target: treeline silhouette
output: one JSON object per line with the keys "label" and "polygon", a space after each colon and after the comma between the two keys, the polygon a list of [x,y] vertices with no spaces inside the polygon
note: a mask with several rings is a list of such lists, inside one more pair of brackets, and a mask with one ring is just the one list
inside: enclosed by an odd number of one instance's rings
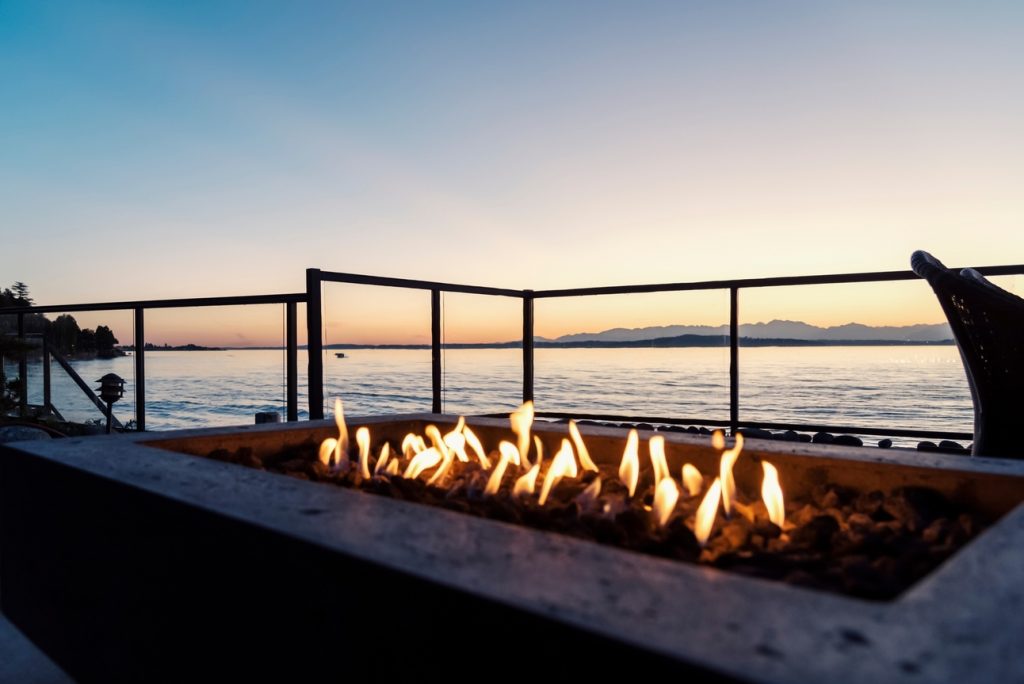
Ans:
{"label": "treeline silhouette", "polygon": [[[96,356],[105,358],[123,354],[116,347],[119,342],[109,327],[101,324],[95,328],[81,328],[75,318],[69,314],[62,314],[51,322],[45,315],[36,313],[25,313],[25,332],[29,335],[43,335],[52,343],[59,353],[69,356]],[[0,290],[0,307],[30,307],[34,303],[29,293],[29,288],[25,283],[17,281],[11,287]],[[13,315],[0,316],[0,334],[4,339],[0,352],[10,354],[23,351],[20,345],[10,338],[18,333],[17,316]]]}

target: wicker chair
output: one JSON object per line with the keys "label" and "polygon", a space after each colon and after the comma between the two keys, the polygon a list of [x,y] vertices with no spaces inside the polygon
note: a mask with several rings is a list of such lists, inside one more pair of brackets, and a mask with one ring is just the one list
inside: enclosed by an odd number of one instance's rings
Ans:
{"label": "wicker chair", "polygon": [[950,270],[927,252],[915,251],[911,258],[911,267],[916,274],[927,280],[936,294],[947,318],[958,346],[969,383],[975,410],[973,455],[1024,458],[1024,300],[994,285],[973,269],[965,269],[959,273]]}

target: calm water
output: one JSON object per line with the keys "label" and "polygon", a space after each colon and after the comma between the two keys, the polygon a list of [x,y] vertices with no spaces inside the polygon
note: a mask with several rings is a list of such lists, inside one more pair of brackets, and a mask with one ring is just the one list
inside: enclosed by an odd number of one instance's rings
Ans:
{"label": "calm water", "polygon": [[[741,419],[971,431],[974,411],[956,347],[743,348],[740,355]],[[675,349],[540,349],[536,351],[536,403],[540,410],[728,419],[728,349],[679,348]],[[147,354],[147,428],[156,430],[195,426],[247,424],[257,411],[284,411],[284,354],[276,350],[235,350],[216,352],[152,352]],[[430,359],[428,350],[352,350],[345,359],[325,357],[326,396],[342,395],[349,415],[430,410]],[[512,410],[521,397],[521,352],[517,350],[447,350],[444,369],[445,410],[454,413],[480,413]],[[74,362],[79,373],[90,383],[110,371],[127,379],[127,397],[114,407],[123,420],[133,417],[134,365],[131,356],[115,359]],[[52,370],[54,402],[67,419],[84,421],[100,415],[56,363]],[[41,364],[30,364],[30,400],[42,402]],[[305,355],[300,351],[300,404],[302,417],[306,417]]]}

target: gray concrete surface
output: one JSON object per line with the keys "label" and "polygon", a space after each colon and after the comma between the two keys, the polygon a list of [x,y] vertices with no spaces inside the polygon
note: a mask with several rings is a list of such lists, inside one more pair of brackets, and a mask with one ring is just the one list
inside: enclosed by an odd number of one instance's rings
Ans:
{"label": "gray concrete surface", "polygon": [[[868,602],[715,571],[460,514],[300,480],[153,448],[146,440],[168,446],[167,434],[24,443],[16,447],[40,467],[68,469],[181,503],[218,519],[241,521],[333,553],[522,610],[743,680],[771,683],[949,682],[1024,681],[1024,589],[1020,581],[1024,564],[1024,505],[1018,505],[938,570],[893,602]],[[906,485],[902,472],[934,485],[954,473],[968,495],[981,490],[993,498],[1021,500],[1024,463],[836,447],[764,444],[763,450],[782,471],[819,452],[818,475],[832,481],[852,471],[890,473],[885,477]],[[318,438],[332,427],[327,421],[295,426],[265,426],[174,433],[179,440],[197,439],[205,450],[214,440],[236,446],[261,437],[271,440]],[[589,433],[596,447],[602,434],[621,439],[621,432],[593,428]],[[687,444],[686,436],[668,435],[670,446]],[[536,428],[552,433],[565,427]],[[508,422],[494,420],[495,430]]]}
{"label": "gray concrete surface", "polygon": [[37,648],[0,613],[0,684],[70,684],[74,681],[61,670]]}

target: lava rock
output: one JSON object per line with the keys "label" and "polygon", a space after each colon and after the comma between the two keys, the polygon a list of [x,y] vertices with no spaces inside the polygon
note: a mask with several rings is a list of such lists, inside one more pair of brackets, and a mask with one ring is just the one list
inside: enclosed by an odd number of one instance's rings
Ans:
{"label": "lava rock", "polygon": [[810,443],[812,440],[812,436],[804,433],[798,433],[798,440],[803,443]]}
{"label": "lava rock", "polygon": [[879,441],[877,445],[878,447],[883,449],[887,449],[892,447],[893,443],[892,439],[886,438]]}
{"label": "lava rock", "polygon": [[742,518],[736,518],[729,521],[722,526],[721,531],[722,537],[728,541],[729,545],[732,549],[739,549],[745,545],[748,541],[750,536],[750,528],[748,523]]}
{"label": "lava rock", "polygon": [[818,444],[830,444],[835,442],[835,438],[832,434],[825,432],[817,432],[812,438],[811,442]]}
{"label": "lava rock", "polygon": [[736,431],[744,436],[744,438],[753,439],[759,439],[770,440],[774,438],[774,436],[770,431],[757,428],[741,428]]}
{"label": "lava rock", "polygon": [[892,495],[887,497],[884,509],[897,520],[901,522],[912,531],[924,530],[936,519],[948,514],[950,507],[948,500],[937,490],[923,487],[904,487],[894,491]]}
{"label": "lava rock", "polygon": [[854,508],[857,512],[862,513],[874,519],[877,513],[881,509],[885,502],[885,494],[878,490],[863,493],[856,498],[854,502]]}
{"label": "lava rock", "polygon": [[863,513],[855,512],[849,515],[847,519],[847,523],[851,529],[862,532],[870,530],[874,527],[874,522],[871,517]]}
{"label": "lava rock", "polygon": [[755,534],[768,539],[780,537],[782,532],[781,527],[770,521],[764,520],[762,521],[758,521],[754,526],[753,530]]}
{"label": "lava rock", "polygon": [[792,543],[797,546],[822,551],[826,550],[831,546],[833,537],[840,529],[839,523],[830,515],[819,515],[806,524],[795,529],[791,535]]}
{"label": "lava rock", "polygon": [[835,436],[834,443],[838,445],[851,446],[863,446],[863,441],[859,438],[852,435],[844,435]]}
{"label": "lava rock", "polygon": [[921,451],[938,451],[938,446],[934,442],[928,441],[923,441],[918,443],[916,448]]}
{"label": "lava rock", "polygon": [[796,526],[801,526],[807,524],[815,517],[820,514],[820,510],[817,507],[810,504],[805,504],[805,505],[789,516],[789,521]]}
{"label": "lava rock", "polygon": [[928,544],[938,546],[947,538],[952,527],[952,523],[946,518],[938,518],[931,523],[922,533],[921,537],[924,542]]}
{"label": "lava rock", "polygon": [[621,527],[623,532],[627,537],[634,538],[642,537],[645,533],[648,525],[647,517],[641,514],[640,511],[631,508],[619,513],[615,518],[616,523]]}
{"label": "lava rock", "polygon": [[854,491],[845,487],[831,483],[828,484],[815,486],[811,493],[814,503],[822,509],[837,508],[852,502],[856,495]]}

